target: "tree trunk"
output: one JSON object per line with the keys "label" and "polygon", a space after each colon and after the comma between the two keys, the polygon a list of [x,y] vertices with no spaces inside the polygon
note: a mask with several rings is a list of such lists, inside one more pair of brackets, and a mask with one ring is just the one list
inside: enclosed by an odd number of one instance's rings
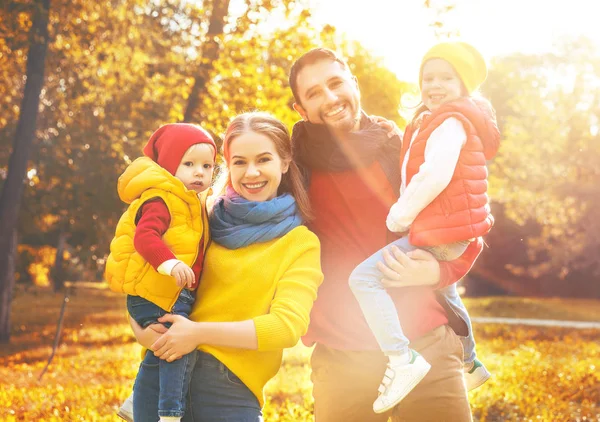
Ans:
{"label": "tree trunk", "polygon": [[212,11],[210,19],[209,28],[201,50],[200,62],[194,77],[194,84],[192,88],[184,115],[184,122],[191,122],[200,105],[200,98],[206,91],[206,86],[209,80],[211,71],[214,69],[214,62],[218,59],[221,48],[218,41],[218,37],[223,34],[224,21],[228,11],[230,0],[213,0]]}
{"label": "tree trunk", "polygon": [[26,175],[28,159],[35,132],[39,101],[44,78],[44,67],[48,41],[48,27],[50,0],[37,0],[34,8],[30,38],[30,46],[28,54],[26,72],[27,79],[13,146],[13,150],[10,157],[7,178],[0,196],[0,296],[2,300],[0,312],[0,342],[8,342],[10,337],[9,326],[10,309],[14,279],[14,263],[16,251],[14,244],[14,239],[23,188],[23,181]]}
{"label": "tree trunk", "polygon": [[57,246],[55,261],[53,269],[51,273],[52,274],[53,288],[55,292],[62,290],[64,287],[65,276],[65,272],[63,267],[64,259],[64,255],[68,233],[65,229],[63,224],[60,231]]}
{"label": "tree trunk", "polygon": [[13,291],[15,280],[14,274],[15,270],[17,243],[17,231],[13,230],[9,236],[9,249],[8,260],[6,260],[6,267],[0,267],[0,280],[5,280],[7,284],[7,288],[0,290],[0,343],[8,343],[10,338],[10,316]]}

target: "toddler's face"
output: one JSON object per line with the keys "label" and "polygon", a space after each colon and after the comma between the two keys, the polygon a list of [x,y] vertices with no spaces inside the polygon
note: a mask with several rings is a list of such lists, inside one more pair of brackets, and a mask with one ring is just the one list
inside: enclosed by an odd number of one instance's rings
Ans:
{"label": "toddler's face", "polygon": [[190,147],[183,156],[175,174],[175,177],[182,181],[187,189],[192,190],[198,193],[202,192],[209,188],[211,184],[215,163],[213,158],[214,156],[214,151],[211,145],[207,144],[197,144]]}
{"label": "toddler's face", "polygon": [[426,62],[423,68],[421,85],[422,85],[421,95],[423,104],[432,112],[439,108],[443,104],[457,99],[462,96],[463,91],[462,82],[451,65],[445,60],[436,58]]}

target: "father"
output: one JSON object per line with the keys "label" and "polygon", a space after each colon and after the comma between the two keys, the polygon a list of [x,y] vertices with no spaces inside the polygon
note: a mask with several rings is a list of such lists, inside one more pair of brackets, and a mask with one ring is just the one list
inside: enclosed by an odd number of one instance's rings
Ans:
{"label": "father", "polygon": [[[303,340],[306,345],[316,344],[311,360],[316,422],[386,422],[390,414],[374,414],[372,407],[387,361],[377,344],[348,285],[349,275],[358,264],[389,243],[393,234],[387,231],[385,222],[390,206],[396,201],[400,182],[399,153],[401,141],[398,135],[392,137],[361,109],[359,87],[347,64],[330,50],[319,48],[311,50],[299,58],[291,68],[289,80],[295,99],[294,107],[303,119],[294,126],[295,159],[306,172],[309,182],[309,194],[315,217],[310,226],[321,240],[324,280],[313,308],[309,330]],[[470,268],[482,249],[482,242],[471,243],[463,256],[454,261],[438,263],[429,253],[418,250],[407,256],[398,250],[386,255],[387,268],[381,268],[387,279],[386,284],[396,305],[401,323],[414,348],[432,365],[432,369],[420,384],[393,410],[393,421],[471,421],[471,415],[463,378],[463,350],[456,332],[465,333],[465,327],[437,301],[435,291],[458,281]]]}

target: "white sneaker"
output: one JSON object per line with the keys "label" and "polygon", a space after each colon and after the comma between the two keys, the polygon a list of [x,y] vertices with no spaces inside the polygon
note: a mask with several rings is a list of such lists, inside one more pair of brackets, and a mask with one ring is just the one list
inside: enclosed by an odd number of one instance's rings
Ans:
{"label": "white sneaker", "polygon": [[117,413],[117,416],[128,422],[134,422],[133,415],[133,394],[132,392],[123,403],[119,409]]}
{"label": "white sneaker", "polygon": [[477,359],[470,365],[466,365],[464,369],[464,376],[467,392],[473,390],[481,386],[491,378],[491,374],[481,362]]}
{"label": "white sneaker", "polygon": [[432,367],[420,354],[409,348],[410,357],[408,363],[391,365],[389,363],[379,389],[380,394],[373,404],[373,409],[375,413],[383,413],[391,409],[407,396],[410,392],[425,376]]}

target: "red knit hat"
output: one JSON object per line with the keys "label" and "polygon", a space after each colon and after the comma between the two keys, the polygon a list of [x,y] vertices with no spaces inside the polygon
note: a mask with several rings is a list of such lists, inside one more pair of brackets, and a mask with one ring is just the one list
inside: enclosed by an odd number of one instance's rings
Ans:
{"label": "red knit hat", "polygon": [[204,143],[212,145],[214,153],[213,159],[216,159],[216,144],[208,132],[199,126],[185,123],[170,123],[162,126],[152,134],[143,150],[144,155],[150,158],[162,167],[174,175],[185,153],[192,145]]}

